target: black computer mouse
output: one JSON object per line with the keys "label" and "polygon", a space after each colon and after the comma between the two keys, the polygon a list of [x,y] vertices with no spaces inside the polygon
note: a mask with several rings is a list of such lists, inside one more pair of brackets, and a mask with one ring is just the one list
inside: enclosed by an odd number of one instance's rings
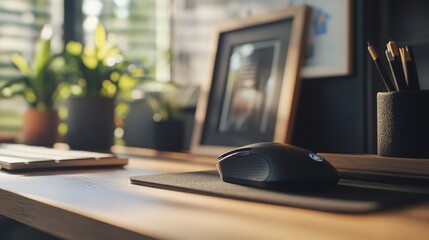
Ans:
{"label": "black computer mouse", "polygon": [[306,149],[286,144],[274,143],[257,143],[238,148],[228,152],[220,156],[217,166],[220,176],[225,182],[270,189],[277,189],[300,188],[305,187],[316,188],[335,185],[339,179],[339,175],[336,169],[326,160],[314,153]]}

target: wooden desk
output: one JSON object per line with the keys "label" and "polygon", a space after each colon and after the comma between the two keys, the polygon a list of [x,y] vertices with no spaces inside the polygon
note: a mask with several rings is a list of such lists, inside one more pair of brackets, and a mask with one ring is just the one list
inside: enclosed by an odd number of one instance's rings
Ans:
{"label": "wooden desk", "polygon": [[129,165],[123,168],[90,169],[50,171],[21,174],[13,174],[0,171],[0,214],[59,237],[70,239],[138,239],[147,237],[151,238],[174,239],[328,239],[429,239],[429,202],[391,211],[358,215],[338,214],[211,197],[144,187],[130,184],[129,176],[160,173],[205,170],[214,169],[214,165],[208,157],[201,161],[187,161],[160,159],[153,157],[131,158]]}

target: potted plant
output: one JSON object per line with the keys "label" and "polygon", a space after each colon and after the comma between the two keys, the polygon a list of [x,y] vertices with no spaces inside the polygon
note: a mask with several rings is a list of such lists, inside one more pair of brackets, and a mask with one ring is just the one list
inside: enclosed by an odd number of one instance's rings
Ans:
{"label": "potted plant", "polygon": [[135,85],[135,78],[139,76],[143,75],[143,70],[132,66],[129,62],[127,62],[119,49],[107,41],[105,27],[100,23],[96,26],[94,46],[84,46],[80,43],[72,41],[67,43],[63,57],[67,65],[68,73],[73,76],[69,83],[69,87],[71,96],[68,100],[68,120],[67,118],[68,130],[66,136],[66,140],[71,149],[94,150],[108,150],[113,143],[115,98],[118,94],[120,89],[131,88]]}
{"label": "potted plant", "polygon": [[57,74],[52,63],[53,57],[51,47],[51,40],[53,33],[52,27],[48,24],[43,27],[40,37],[36,44],[34,58],[30,65],[23,56],[17,53],[12,54],[11,59],[14,66],[21,72],[20,78],[8,80],[0,84],[0,95],[3,97],[11,97],[17,95],[22,95],[28,103],[30,107],[24,114],[23,127],[23,139],[25,144],[45,146],[51,146],[55,143],[57,135],[58,117],[57,112],[54,105],[58,88],[60,84],[57,78]]}
{"label": "potted plant", "polygon": [[169,151],[179,151],[183,149],[185,130],[185,125],[181,115],[181,109],[188,101],[194,89],[190,87],[180,91],[176,85],[172,83],[167,83],[156,81],[146,81],[140,86],[150,107],[154,113],[152,117],[153,121],[153,146],[156,150]]}

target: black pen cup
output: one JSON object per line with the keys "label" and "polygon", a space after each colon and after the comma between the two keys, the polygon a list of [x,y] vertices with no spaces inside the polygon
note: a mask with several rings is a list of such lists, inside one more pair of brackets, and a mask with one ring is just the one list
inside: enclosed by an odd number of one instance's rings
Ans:
{"label": "black pen cup", "polygon": [[377,129],[378,155],[382,156],[395,157],[424,158],[429,158],[429,90],[422,90],[420,91],[407,91],[381,92],[377,94]]}

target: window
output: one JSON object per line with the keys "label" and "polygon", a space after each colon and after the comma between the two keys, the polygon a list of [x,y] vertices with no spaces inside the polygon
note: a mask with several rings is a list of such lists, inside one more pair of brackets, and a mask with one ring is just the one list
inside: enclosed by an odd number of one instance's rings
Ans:
{"label": "window", "polygon": [[[170,34],[171,0],[82,0],[78,1],[70,0],[2,0],[0,4],[0,83],[6,79],[11,79],[19,77],[19,73],[13,66],[10,60],[10,55],[16,51],[29,60],[33,58],[34,46],[42,27],[46,23],[51,23],[56,31],[52,44],[54,52],[58,53],[62,51],[64,45],[63,38],[63,28],[72,30],[72,39],[81,39],[86,44],[92,44],[95,27],[99,20],[103,23],[108,33],[108,37],[121,49],[126,57],[138,67],[143,67],[147,70],[147,74],[150,78],[166,81],[170,81]],[[27,106],[22,97],[18,96],[10,99],[0,99],[0,134],[7,132],[15,134],[19,133],[22,121],[21,117]],[[70,22],[64,22],[64,8],[65,4],[67,13],[73,15]],[[66,39],[70,38],[70,32],[66,32]],[[68,9],[71,5],[73,9]]]}
{"label": "window", "polygon": [[86,44],[91,44],[93,40],[93,35],[96,24],[100,21],[103,23],[108,33],[108,38],[114,42],[123,52],[126,57],[139,67],[143,67],[149,70],[149,75],[154,78],[166,81],[170,80],[170,73],[168,56],[170,49],[170,32],[169,28],[170,18],[170,0],[83,0],[82,6],[83,16],[83,39]]}
{"label": "window", "polygon": [[[63,4],[61,0],[2,0],[0,3],[0,83],[6,79],[13,79],[18,77],[19,73],[13,66],[10,60],[10,55],[16,52],[21,54],[29,60],[33,58],[34,45],[44,24],[51,23],[55,30],[55,34],[52,43],[55,52],[59,52],[62,48],[62,34]],[[26,105],[22,98],[17,97],[6,100],[1,99],[0,104],[0,133],[6,133],[14,135],[18,133],[21,127],[21,114],[26,110]]]}
{"label": "window", "polygon": [[172,44],[173,52],[173,66],[172,77],[177,83],[186,84],[192,83],[197,84],[207,80],[211,76],[210,69],[211,58],[210,54],[213,49],[215,26],[226,19],[237,18],[244,18],[248,16],[262,13],[270,10],[289,6],[294,1],[274,0],[175,0],[173,8],[173,40]]}

